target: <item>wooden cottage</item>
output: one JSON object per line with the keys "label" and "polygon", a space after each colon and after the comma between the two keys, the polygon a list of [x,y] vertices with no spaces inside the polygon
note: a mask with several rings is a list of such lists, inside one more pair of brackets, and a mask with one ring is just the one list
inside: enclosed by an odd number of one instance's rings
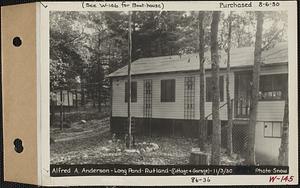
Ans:
{"label": "wooden cottage", "polygon": [[[134,118],[134,124],[137,134],[158,134],[193,137],[197,136],[198,132],[199,110],[199,58],[197,54],[180,55],[146,58],[142,58],[137,60],[132,63],[131,113]],[[260,98],[258,106],[258,110],[256,136],[256,150],[257,152],[277,159],[280,142],[284,108],[284,95],[287,95],[288,85],[288,47],[287,43],[280,43],[270,49],[263,52],[260,81]],[[233,107],[234,124],[233,131],[234,151],[239,152],[244,151],[246,145],[248,130],[248,126],[252,72],[254,60],[254,47],[244,47],[231,50],[230,95],[234,102]],[[127,65],[109,75],[112,82],[112,100],[111,131],[114,133],[124,133],[126,127],[127,109]],[[211,75],[210,52],[205,53],[206,60],[205,67],[205,94],[205,115],[207,119],[208,129],[208,135],[212,133],[211,118],[212,107],[211,82]],[[226,92],[226,55],[223,51],[220,55],[220,116],[222,127],[226,126],[227,121]],[[222,145],[226,143],[226,139],[222,136]],[[224,135],[226,131],[222,128],[222,135]]]}

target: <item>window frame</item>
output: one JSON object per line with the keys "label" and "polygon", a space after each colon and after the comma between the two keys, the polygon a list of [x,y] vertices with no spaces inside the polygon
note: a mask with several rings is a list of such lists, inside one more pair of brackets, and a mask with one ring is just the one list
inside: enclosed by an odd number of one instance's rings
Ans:
{"label": "window frame", "polygon": [[[282,132],[283,122],[279,121],[264,121],[263,124],[263,134],[264,138],[281,138]],[[267,123],[271,123],[272,129],[271,127],[272,131],[272,135],[270,136],[266,136],[266,132],[265,128],[266,130],[266,125]],[[278,124],[276,123],[278,123],[280,127],[280,136],[274,136],[274,123]]]}
{"label": "window frame", "polygon": [[[284,88],[288,89],[288,87],[286,86],[282,86],[281,90],[276,90],[274,86],[274,83],[276,83],[276,76],[281,77],[284,79],[285,75],[287,77],[286,84],[288,84],[288,75],[287,73],[284,73],[280,74],[276,74],[260,75],[259,92],[259,101],[280,101],[284,100],[284,95],[286,94],[282,91],[286,90]],[[274,92],[275,93],[277,92],[281,92],[281,96],[278,100],[278,98],[268,97],[266,98],[262,98],[262,94],[265,93],[272,93],[272,96]],[[265,76],[266,78],[264,79],[271,79],[271,89],[262,88],[262,80]],[[287,93],[288,95],[288,90]],[[271,78],[268,78],[269,77]]]}
{"label": "window frame", "polygon": [[[176,79],[163,79],[162,81],[161,79],[160,96],[160,100],[162,103],[167,102],[176,102]],[[171,82],[169,83],[172,85],[168,86],[172,88],[169,90],[167,88],[167,82]]]}
{"label": "window frame", "polygon": [[[131,103],[136,103],[137,101],[137,88],[138,86],[137,81],[131,81],[131,98]],[[127,98],[128,98],[127,94],[128,96],[128,81],[126,81],[125,84],[125,103],[129,102],[128,101]],[[135,86],[136,87],[132,87],[134,84]],[[134,92],[135,94],[136,95],[132,95]]]}

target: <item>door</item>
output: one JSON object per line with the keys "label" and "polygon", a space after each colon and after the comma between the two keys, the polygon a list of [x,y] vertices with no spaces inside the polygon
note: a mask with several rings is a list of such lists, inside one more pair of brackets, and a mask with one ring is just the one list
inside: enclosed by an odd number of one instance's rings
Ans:
{"label": "door", "polygon": [[195,117],[195,77],[185,77],[184,86],[184,119],[194,119]]}
{"label": "door", "polygon": [[252,72],[248,71],[242,71],[244,72],[239,72],[235,73],[235,116],[238,118],[249,118],[250,106],[251,88]]}

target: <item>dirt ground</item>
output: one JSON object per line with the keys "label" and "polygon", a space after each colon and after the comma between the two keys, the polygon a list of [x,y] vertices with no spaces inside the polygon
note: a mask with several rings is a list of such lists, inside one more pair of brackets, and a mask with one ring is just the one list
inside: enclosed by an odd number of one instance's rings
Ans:
{"label": "dirt ground", "polygon": [[[124,139],[117,139],[109,132],[109,118],[100,119],[72,123],[71,127],[67,128],[62,131],[58,128],[53,128],[50,130],[51,134],[51,145],[50,149],[51,157],[51,164],[133,164],[156,165],[178,165],[189,164],[190,153],[193,148],[197,147],[197,140],[192,138],[152,136],[140,136],[136,137],[135,142],[136,143],[132,150],[126,149],[125,143]],[[223,151],[221,159],[223,164],[229,164],[232,162],[236,162],[232,158],[228,158]]]}
{"label": "dirt ground", "polygon": [[[109,126],[103,125],[98,128],[94,128],[95,125],[100,124],[98,120],[93,120],[84,124],[85,128],[79,124],[69,130],[63,132],[56,130],[51,131],[52,135],[51,138],[54,138],[55,143],[51,143],[51,164],[149,164],[154,165],[177,164],[188,164],[189,160],[189,153],[192,147],[196,147],[196,140],[183,138],[144,137],[144,136],[136,137],[135,143],[136,143],[135,149],[127,151],[124,140],[119,140],[114,138],[109,131]],[[150,145],[158,146],[160,148],[151,149]],[[76,130],[81,130],[80,132],[76,132]],[[91,133],[89,128],[93,130]],[[73,139],[74,136],[78,138]]]}

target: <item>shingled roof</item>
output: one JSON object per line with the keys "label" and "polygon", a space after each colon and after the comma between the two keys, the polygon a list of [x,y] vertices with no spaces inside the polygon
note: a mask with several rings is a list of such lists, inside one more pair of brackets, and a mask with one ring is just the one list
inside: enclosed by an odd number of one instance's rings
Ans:
{"label": "shingled roof", "polygon": [[[191,71],[195,71],[199,70],[199,65],[198,54],[189,54],[181,56],[177,55],[146,58],[141,58],[131,63],[131,74],[133,75],[148,74],[170,72]],[[268,65],[288,62],[288,46],[287,42],[279,43],[272,48],[263,52],[262,56],[263,64]],[[254,47],[245,47],[241,48],[231,49],[231,68],[244,67],[248,67],[253,65],[254,59]],[[127,71],[127,66],[122,67],[109,75],[109,77],[113,77],[126,76],[128,72]],[[224,51],[219,51],[220,55],[220,68],[226,68],[226,59],[227,57]],[[211,69],[210,56],[210,51],[205,53],[206,62],[205,65],[205,69],[207,70]]]}

